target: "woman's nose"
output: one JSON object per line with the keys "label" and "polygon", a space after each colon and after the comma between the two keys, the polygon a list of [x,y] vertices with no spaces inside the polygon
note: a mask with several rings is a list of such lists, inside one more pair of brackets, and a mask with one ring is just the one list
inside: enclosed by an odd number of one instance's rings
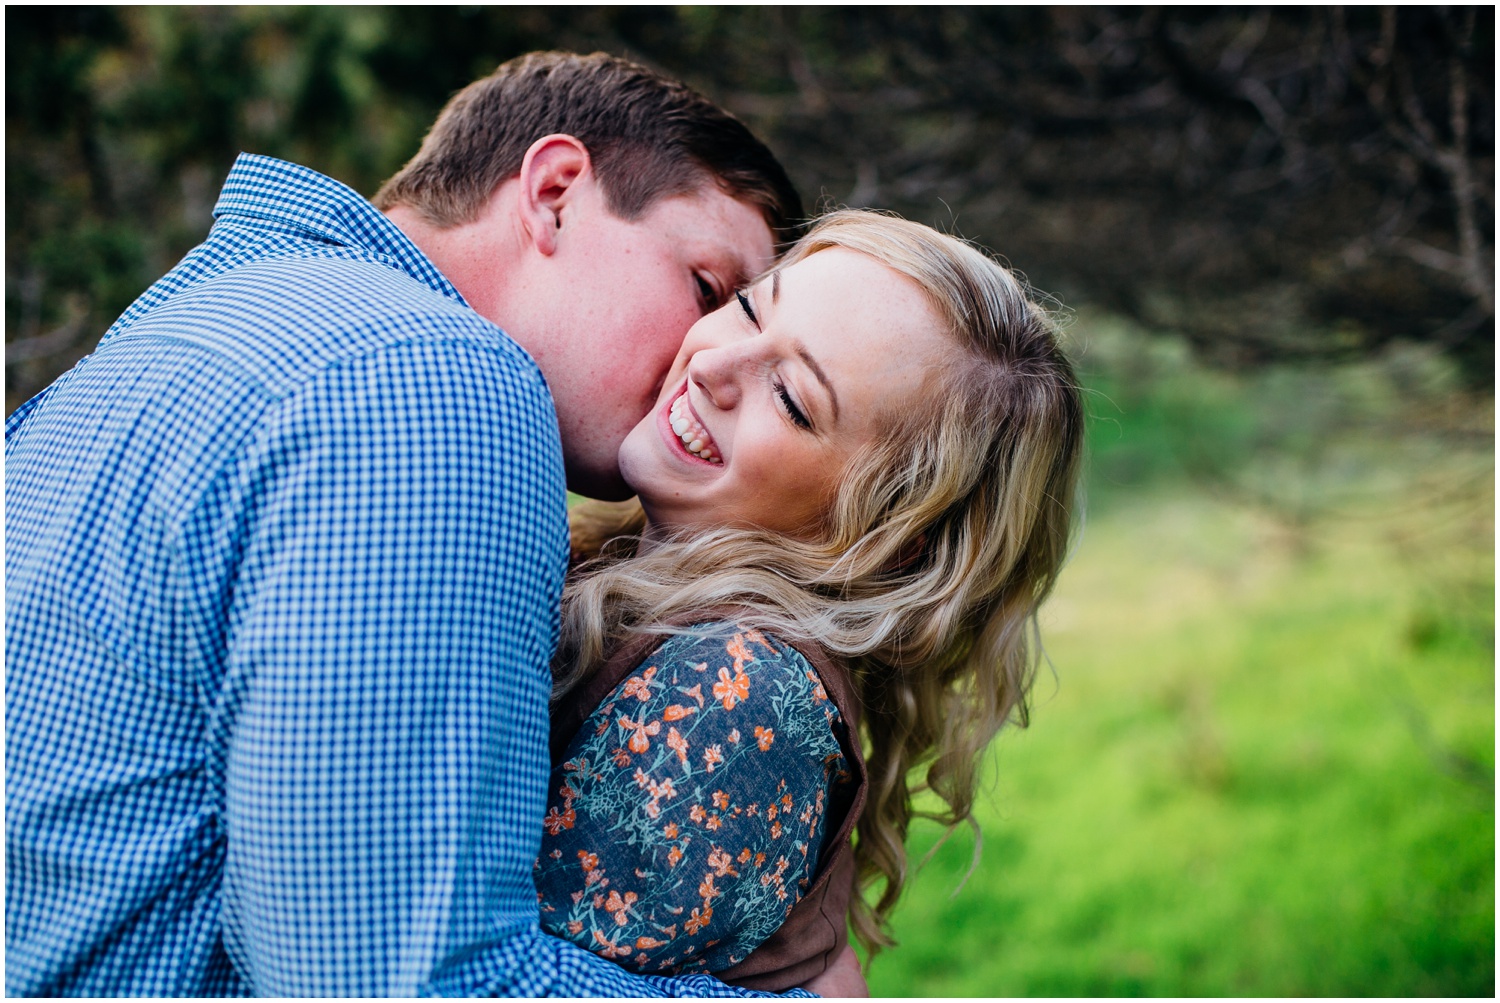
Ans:
{"label": "woman's nose", "polygon": [[691,357],[688,364],[688,375],[690,380],[713,406],[720,410],[730,410],[738,404],[741,393],[741,371],[743,367],[743,351],[737,351],[737,343],[700,350]]}

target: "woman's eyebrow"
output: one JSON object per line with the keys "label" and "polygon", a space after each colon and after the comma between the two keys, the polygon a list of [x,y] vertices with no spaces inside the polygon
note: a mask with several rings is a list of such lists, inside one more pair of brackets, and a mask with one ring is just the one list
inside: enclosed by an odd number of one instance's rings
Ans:
{"label": "woman's eyebrow", "polygon": [[834,421],[837,422],[839,418],[839,404],[837,395],[831,382],[823,369],[817,362],[804,344],[794,339],[792,343],[795,352],[798,356],[807,366],[825,389],[831,401]]}
{"label": "woman's eyebrow", "polygon": [[[794,338],[790,341],[795,352],[825,389],[830,400],[835,424],[839,419],[840,411],[838,399],[832,383],[825,372],[802,342]],[[779,295],[781,269],[771,272],[771,303],[775,305]]]}

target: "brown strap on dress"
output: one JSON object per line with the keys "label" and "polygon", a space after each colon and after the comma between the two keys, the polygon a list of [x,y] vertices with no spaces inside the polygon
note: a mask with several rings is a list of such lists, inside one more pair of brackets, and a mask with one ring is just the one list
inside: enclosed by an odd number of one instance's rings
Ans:
{"label": "brown strap on dress", "polygon": [[[856,887],[851,837],[867,797],[867,776],[857,729],[859,706],[846,668],[816,645],[794,644],[794,648],[811,664],[842,718],[836,734],[854,780],[847,796],[831,799],[825,825],[836,826],[809,891],[797,902],[781,926],[738,965],[714,975],[725,982],[756,990],[780,992],[801,985],[824,971],[847,943],[847,913]],[[600,670],[561,699],[552,712],[551,757],[554,768],[560,764],[574,735],[598,706],[666,637],[637,635],[615,652]],[[736,621],[736,610],[713,610],[692,618],[697,623]]]}

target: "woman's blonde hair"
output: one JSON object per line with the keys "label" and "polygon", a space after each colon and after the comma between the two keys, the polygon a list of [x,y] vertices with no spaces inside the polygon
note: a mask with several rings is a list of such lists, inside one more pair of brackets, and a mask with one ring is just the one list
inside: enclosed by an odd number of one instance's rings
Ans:
{"label": "woman's blonde hair", "polygon": [[[951,826],[970,822],[981,755],[998,730],[1012,717],[1026,725],[1028,692],[1041,654],[1036,637],[1036,610],[1051,589],[1067,553],[1083,439],[1082,397],[1048,316],[1011,272],[968,244],[919,224],[873,212],[841,210],[822,217],[776,267],[783,268],[825,249],[842,248],[868,255],[918,284],[957,343],[956,358],[933,397],[890,417],[883,436],[852,458],[819,531],[804,539],[731,527],[667,537],[636,553],[644,518],[637,503],[578,505],[572,512],[575,558],[589,558],[570,577],[563,600],[562,641],[555,663],[559,696],[588,676],[622,640],[634,633],[664,634],[706,608],[732,606],[747,611],[739,621],[795,641],[817,644],[848,664],[860,707],[869,778],[868,804],[858,824],[855,852],[860,888],[853,919],[856,934],[871,952],[893,943],[883,929],[908,874],[905,837],[912,816],[929,817]],[[911,796],[926,789],[938,795],[946,810],[917,812]]]}

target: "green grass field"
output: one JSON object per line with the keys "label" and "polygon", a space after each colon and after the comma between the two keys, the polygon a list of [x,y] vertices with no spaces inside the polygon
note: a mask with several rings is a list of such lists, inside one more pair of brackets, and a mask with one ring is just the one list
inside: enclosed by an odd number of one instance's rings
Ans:
{"label": "green grass field", "polygon": [[[974,838],[962,830],[943,843],[909,883],[892,925],[900,946],[878,956],[867,973],[874,996],[1309,995],[1494,995],[1494,398],[1460,389],[1439,358],[1399,347],[1380,358],[1333,368],[1279,368],[1238,375],[1199,368],[1181,345],[1093,316],[1080,357],[1091,409],[1088,519],[1077,549],[1041,619],[1050,662],[1036,682],[1031,729],[1005,731],[990,752],[990,778],[977,813],[985,842],[972,875]],[[918,821],[911,836],[913,862],[938,842],[938,827]]]}
{"label": "green grass field", "polygon": [[[1387,378],[1343,373],[1339,402],[1307,436],[1308,415],[1272,434],[1299,393],[1334,397],[1333,382],[1220,381],[1208,397],[1158,379],[1136,394],[1101,376],[1123,417],[1095,424],[1094,477],[1102,479],[1079,547],[1041,621],[1051,665],[1037,680],[1031,729],[1005,732],[993,749],[991,781],[979,812],[985,840],[978,867],[955,894],[973,856],[973,837],[957,832],[912,880],[893,924],[900,946],[879,956],[867,974],[875,996],[1105,995],[1494,995],[1495,971],[1493,466],[1484,414],[1469,438],[1413,432],[1415,419]],[[1164,461],[1132,483],[1128,471],[1185,453],[1165,440],[1202,426],[1219,429],[1211,449],[1235,456],[1234,479],[1192,476]],[[1375,442],[1353,411],[1407,431]],[[939,832],[934,825],[913,832],[914,859],[932,846]]]}

